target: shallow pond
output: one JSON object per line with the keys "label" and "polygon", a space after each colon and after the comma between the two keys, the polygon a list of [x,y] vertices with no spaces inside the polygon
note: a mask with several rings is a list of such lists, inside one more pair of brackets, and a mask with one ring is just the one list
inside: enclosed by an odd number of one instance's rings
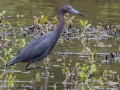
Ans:
{"label": "shallow pond", "polygon": [[[5,20],[7,20],[12,23],[11,24],[15,26],[17,21],[18,22],[24,27],[29,26],[31,26],[34,19],[32,15],[39,17],[39,16],[44,15],[48,15],[50,20],[52,21],[52,19],[57,13],[60,7],[64,5],[65,4],[69,4],[79,11],[80,11],[85,14],[85,17],[80,17],[76,15],[74,16],[76,16],[73,20],[73,26],[79,27],[80,23],[80,20],[88,20],[95,28],[97,24],[101,23],[112,24],[119,23],[120,8],[119,7],[120,1],[116,0],[100,0],[102,1],[96,0],[68,0],[64,1],[62,0],[58,1],[54,0],[29,0],[31,1],[21,0],[17,1],[13,0],[0,0],[0,12],[4,11],[5,10],[7,11],[5,15]],[[83,53],[82,50],[83,50],[83,46],[81,43],[81,39],[76,37],[75,37],[69,41],[65,42],[62,43],[62,51],[60,46],[60,42],[58,42],[52,51],[48,56],[46,59],[48,60],[48,65],[47,63],[46,65],[47,61],[42,61],[38,63],[38,66],[46,66],[49,73],[49,77],[45,77],[42,75],[42,70],[40,69],[36,71],[36,75],[38,75],[38,81],[36,81],[36,89],[39,90],[60,90],[64,89],[64,81],[66,77],[62,70],[63,68],[63,61],[64,63],[63,56],[63,52],[66,57],[65,68],[69,67],[71,69],[75,66],[76,62],[80,62],[81,65],[86,62],[87,62],[93,51],[96,49],[97,51],[95,58],[96,64],[98,65],[103,61],[104,61],[107,54],[108,58],[108,62],[112,60],[111,53],[114,53],[118,51],[119,46],[117,42],[115,42],[113,38],[109,38],[105,36],[99,41],[101,42],[98,46],[97,43],[96,37],[89,38],[89,45],[88,45],[92,52],[87,53]],[[29,90],[33,90],[33,86],[32,79],[33,71],[25,71],[25,68],[27,64],[23,63],[18,63],[12,67],[8,67],[6,72],[8,72],[8,75],[11,74],[15,77],[16,75],[15,80],[19,80],[17,82],[17,89],[15,90],[22,90],[24,89]],[[102,65],[100,68],[98,67],[100,71],[98,72],[102,73],[105,70],[111,70],[115,71],[119,75],[120,75],[120,71],[119,70],[120,66],[118,62],[114,63],[109,62],[107,63],[102,63]],[[16,44],[16,48],[14,43],[16,42],[14,36],[10,36],[11,40],[13,40],[9,45],[4,48],[8,48],[6,49],[13,48],[12,55],[16,55],[23,47]],[[26,40],[27,44],[32,40],[33,40],[33,37],[21,37],[17,36],[17,39],[22,38]],[[4,74],[4,66],[2,63],[0,67],[0,74],[1,76],[3,72]],[[73,87],[73,86],[69,81],[68,84],[68,88]],[[22,16],[18,18],[15,16],[19,14],[24,16]],[[4,79],[1,79],[1,84],[3,82],[7,82],[7,79],[6,81],[2,81]],[[3,57],[4,57],[3,53],[1,53],[2,58]],[[3,51],[3,48],[1,48],[1,52]],[[70,14],[71,17],[74,14]],[[39,75],[40,73],[41,77]],[[13,72],[15,73],[10,73]]]}
{"label": "shallow pond", "polygon": [[[17,0],[0,0],[0,12],[4,11],[8,11],[6,13],[6,15],[11,22],[11,19],[13,23],[13,19],[15,21],[19,20],[16,17],[17,14],[24,15],[24,18],[22,18],[18,21],[24,25],[30,25],[34,19],[32,15],[38,16],[38,17],[42,15],[49,15],[50,19],[57,15],[59,8],[66,4],[72,5],[76,10],[80,11],[85,14],[85,17],[80,17],[76,15],[76,18],[74,20],[75,25],[79,25],[79,21],[81,19],[85,19],[91,21],[92,24],[105,23],[110,24],[119,23],[120,17],[119,18],[120,12],[120,7],[119,9],[120,3],[120,1],[118,0],[101,0],[103,1],[95,0],[73,0],[65,0],[67,1],[62,0],[58,1],[52,0],[31,0],[29,1],[21,0],[15,1]],[[78,19],[79,17],[79,20]]]}

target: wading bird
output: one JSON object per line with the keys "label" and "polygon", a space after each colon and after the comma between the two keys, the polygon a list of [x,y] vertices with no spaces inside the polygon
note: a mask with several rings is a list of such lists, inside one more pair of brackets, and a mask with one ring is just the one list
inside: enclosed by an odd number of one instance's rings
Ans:
{"label": "wading bird", "polygon": [[[12,65],[18,62],[27,62],[28,64],[25,69],[28,70],[34,69],[34,73],[36,69],[36,68],[40,68],[38,67],[36,67],[37,62],[45,58],[51,51],[55,45],[58,39],[59,38],[62,31],[63,27],[65,23],[64,17],[64,13],[72,13],[77,14],[83,16],[84,16],[83,14],[75,10],[72,6],[68,5],[64,5],[59,11],[58,16],[58,24],[56,28],[53,32],[40,36],[28,44],[19,54],[10,61],[7,65],[8,66]],[[28,68],[31,63],[35,63],[35,67],[33,68]]]}

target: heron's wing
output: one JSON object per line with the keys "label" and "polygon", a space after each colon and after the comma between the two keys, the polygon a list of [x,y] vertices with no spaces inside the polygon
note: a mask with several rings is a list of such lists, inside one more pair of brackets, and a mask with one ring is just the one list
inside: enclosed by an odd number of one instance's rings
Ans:
{"label": "heron's wing", "polygon": [[37,38],[34,42],[32,42],[25,47],[17,56],[8,63],[8,65],[11,65],[17,62],[29,62],[29,61],[41,56],[42,55],[47,51],[48,51],[49,47],[51,47],[49,38],[47,38],[39,42],[38,40],[37,42]]}

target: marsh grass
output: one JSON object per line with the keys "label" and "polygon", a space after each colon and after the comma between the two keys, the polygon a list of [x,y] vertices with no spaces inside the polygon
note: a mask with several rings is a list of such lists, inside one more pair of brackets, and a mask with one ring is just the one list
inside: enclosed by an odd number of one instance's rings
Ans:
{"label": "marsh grass", "polygon": [[[120,25],[106,25],[102,24],[95,26],[95,27],[90,24],[89,21],[83,20],[80,21],[80,26],[76,27],[73,27],[73,21],[72,21],[75,17],[76,16],[70,17],[68,13],[65,17],[66,23],[63,30],[62,34],[59,40],[58,41],[57,45],[59,45],[62,52],[62,55],[60,55],[61,59],[60,65],[60,69],[62,72],[63,77],[64,75],[63,85],[65,90],[75,89],[76,90],[87,90],[87,89],[91,90],[100,89],[105,90],[118,85],[120,80],[119,78],[119,74],[115,74],[113,70],[107,70],[105,67],[103,71],[99,70],[102,68],[102,64],[103,64],[101,60],[98,60],[97,55],[99,53],[97,50],[98,47],[104,48],[107,47],[112,47],[112,45],[104,45],[103,40],[106,39],[112,39],[116,44],[120,44],[120,36],[119,38],[120,32]],[[18,46],[21,49],[27,45],[30,41],[39,36],[44,34],[49,33],[55,29],[58,22],[56,15],[53,19],[53,21],[48,20],[49,16],[45,15],[41,15],[40,17],[33,16],[35,20],[33,21],[31,26],[25,26],[19,23],[19,20],[16,24],[16,26],[12,26],[11,22],[5,21],[4,18],[5,11],[3,11],[0,15],[0,49],[1,47],[0,54],[1,54],[0,59],[1,64],[4,68],[2,73],[0,76],[0,80],[1,90],[17,90],[19,81],[15,78],[17,77],[13,72],[9,71],[9,73],[8,73],[6,65],[18,52],[15,51],[18,50]],[[80,48],[82,47],[83,48],[81,52],[81,53],[86,55],[88,58],[82,63],[81,64],[79,60],[73,65],[71,61],[68,64],[69,55],[68,55],[64,53],[68,51],[69,43],[70,42],[74,43],[73,41],[76,37],[82,45]],[[111,51],[112,54],[106,55],[106,53],[102,53],[107,57],[105,59],[109,61],[112,58],[112,64],[120,62],[119,51],[120,53],[120,47],[119,45],[117,53]],[[41,82],[42,78],[43,80],[44,73],[39,73],[39,71],[36,75],[36,82]],[[44,66],[49,68],[50,66],[50,59],[48,56],[45,61],[43,61]],[[91,40],[94,40],[96,43],[94,50],[90,48]],[[52,85],[54,86],[54,90],[58,90],[57,82]],[[67,47],[62,47],[65,41],[66,43],[67,41]],[[15,68],[13,67],[9,70],[14,70]],[[68,85],[69,81],[71,83],[69,88],[69,86]],[[20,16],[18,13],[17,17],[19,18]],[[47,79],[46,78],[46,83],[48,83]],[[107,58],[111,56],[113,56],[111,58]],[[99,64],[95,62],[99,61]],[[24,85],[23,88],[25,89]]]}

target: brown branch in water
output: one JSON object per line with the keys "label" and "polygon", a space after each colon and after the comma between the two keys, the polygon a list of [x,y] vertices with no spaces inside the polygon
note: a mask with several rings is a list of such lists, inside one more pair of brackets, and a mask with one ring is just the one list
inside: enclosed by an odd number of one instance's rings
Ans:
{"label": "brown branch in water", "polygon": [[18,84],[17,80],[16,82],[16,86],[15,84],[14,90],[17,90]]}
{"label": "brown branch in water", "polygon": [[61,44],[59,44],[62,52],[63,52],[63,55],[65,55],[62,47]]}
{"label": "brown branch in water", "polygon": [[76,71],[75,67],[69,75],[68,73],[64,81],[64,89],[68,88],[67,87],[67,83],[71,76],[74,76],[72,74],[76,72]]}

